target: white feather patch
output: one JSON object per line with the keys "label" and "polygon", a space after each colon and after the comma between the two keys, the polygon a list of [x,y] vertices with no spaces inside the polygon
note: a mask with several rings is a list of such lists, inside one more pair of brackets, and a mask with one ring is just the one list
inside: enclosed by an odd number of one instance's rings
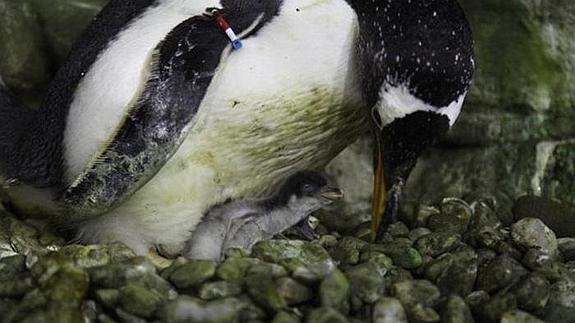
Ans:
{"label": "white feather patch", "polygon": [[381,125],[384,126],[396,120],[404,117],[409,114],[419,111],[433,111],[448,117],[450,126],[454,124],[460,113],[466,95],[465,91],[459,98],[448,105],[444,107],[435,107],[426,103],[422,100],[411,94],[407,86],[404,85],[396,86],[383,85],[379,94],[379,102],[375,105],[381,119]]}

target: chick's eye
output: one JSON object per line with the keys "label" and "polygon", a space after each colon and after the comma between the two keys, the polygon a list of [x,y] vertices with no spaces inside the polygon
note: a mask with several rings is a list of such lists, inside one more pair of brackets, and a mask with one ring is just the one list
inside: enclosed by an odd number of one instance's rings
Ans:
{"label": "chick's eye", "polygon": [[303,187],[303,191],[306,195],[307,194],[313,193],[313,189],[312,185],[308,184],[305,184]]}

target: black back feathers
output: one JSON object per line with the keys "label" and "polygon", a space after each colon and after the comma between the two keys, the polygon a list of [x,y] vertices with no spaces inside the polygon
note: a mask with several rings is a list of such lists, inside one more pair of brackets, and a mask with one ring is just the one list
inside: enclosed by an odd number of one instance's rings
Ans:
{"label": "black back feathers", "polygon": [[360,54],[360,67],[364,85],[368,94],[367,100],[370,107],[378,100],[377,95],[384,82],[392,86],[406,86],[412,95],[437,108],[445,107],[457,99],[468,89],[473,73],[473,45],[471,31],[463,11],[455,0],[349,0],[359,16],[360,26],[359,48]]}

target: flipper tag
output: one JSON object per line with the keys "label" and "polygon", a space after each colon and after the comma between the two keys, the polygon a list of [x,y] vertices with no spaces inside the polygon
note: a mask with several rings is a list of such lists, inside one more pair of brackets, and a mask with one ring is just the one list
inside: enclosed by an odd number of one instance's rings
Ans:
{"label": "flipper tag", "polygon": [[220,11],[216,9],[214,9],[211,13],[213,18],[214,18],[220,27],[226,34],[230,40],[234,49],[238,49],[242,48],[242,43],[235,33],[231,27],[228,22]]}

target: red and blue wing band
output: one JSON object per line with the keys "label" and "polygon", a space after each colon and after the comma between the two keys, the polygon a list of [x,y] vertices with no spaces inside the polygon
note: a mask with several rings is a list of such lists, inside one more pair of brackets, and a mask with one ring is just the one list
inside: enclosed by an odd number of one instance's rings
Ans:
{"label": "red and blue wing band", "polygon": [[228,22],[220,11],[216,10],[214,10],[213,12],[212,10],[212,15],[215,20],[218,24],[221,29],[223,30],[230,40],[234,49],[239,49],[243,46],[241,41],[233,30]]}

